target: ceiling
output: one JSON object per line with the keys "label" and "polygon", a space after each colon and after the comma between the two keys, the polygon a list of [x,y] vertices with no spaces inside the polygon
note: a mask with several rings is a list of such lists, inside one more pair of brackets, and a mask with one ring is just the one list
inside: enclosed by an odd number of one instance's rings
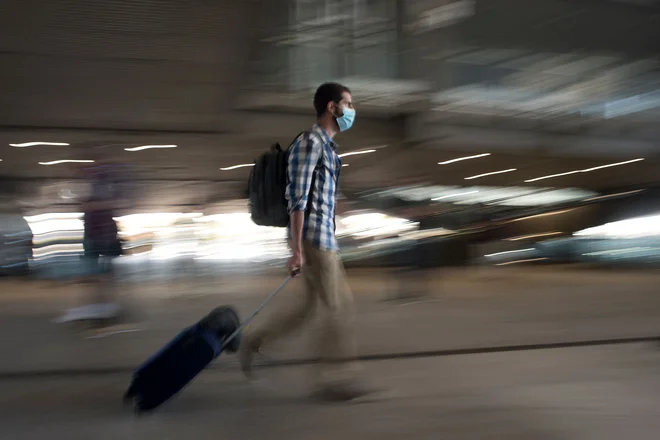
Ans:
{"label": "ceiling", "polygon": [[[645,161],[543,180],[544,186],[587,188],[596,191],[656,184],[660,73],[657,65],[660,46],[660,11],[649,2],[640,5],[609,1],[517,0],[479,0],[465,3],[467,13],[447,23],[437,9],[460,1],[398,2],[394,0],[356,1],[356,17],[341,16],[342,2],[272,0],[264,4],[249,0],[162,2],[150,0],[106,0],[92,3],[81,0],[5,1],[0,19],[0,178],[33,188],[47,204],[51,186],[77,178],[82,164],[38,165],[55,160],[109,160],[130,165],[132,179],[142,181],[150,204],[193,204],[240,197],[250,168],[222,172],[220,168],[250,162],[273,142],[286,143],[313,122],[310,100],[316,83],[339,78],[352,87],[359,117],[355,128],[338,139],[343,152],[377,148],[377,153],[346,157],[341,182],[348,192],[388,187],[408,182],[449,185],[525,186],[525,180],[644,157]],[[441,166],[439,161],[486,152],[492,156]],[[8,145],[36,141],[60,142],[70,145],[17,148]],[[465,177],[512,168],[517,171],[465,181]],[[125,150],[140,145],[178,145],[175,149]],[[350,48],[343,39],[347,29],[351,29]],[[175,180],[181,192],[164,184]]]}

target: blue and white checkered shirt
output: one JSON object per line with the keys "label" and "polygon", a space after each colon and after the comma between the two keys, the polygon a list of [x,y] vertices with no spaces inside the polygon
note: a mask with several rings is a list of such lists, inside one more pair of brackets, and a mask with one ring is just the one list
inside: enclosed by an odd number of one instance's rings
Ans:
{"label": "blue and white checkered shirt", "polygon": [[337,145],[319,125],[315,124],[311,131],[305,132],[295,140],[290,150],[288,162],[288,172],[289,182],[287,186],[286,197],[290,214],[294,211],[305,211],[302,238],[322,250],[331,251],[337,251],[338,247],[335,235],[335,216],[338,182],[342,163],[337,153]]}

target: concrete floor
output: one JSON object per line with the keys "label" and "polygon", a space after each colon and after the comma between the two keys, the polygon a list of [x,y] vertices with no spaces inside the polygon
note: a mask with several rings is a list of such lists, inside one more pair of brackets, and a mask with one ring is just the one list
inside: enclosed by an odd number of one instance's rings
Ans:
{"label": "concrete floor", "polygon": [[[121,287],[141,315],[133,327],[142,331],[88,339],[99,334],[51,324],[50,320],[82,294],[80,286],[54,283],[5,281],[0,286],[0,439],[95,439],[266,438],[338,438],[567,439],[657,439],[660,428],[660,345],[652,343],[365,362],[366,373],[375,386],[393,391],[390,399],[362,405],[319,405],[306,399],[305,367],[262,368],[260,384],[245,384],[231,356],[224,356],[169,405],[153,416],[136,419],[121,406],[121,396],[130,378],[130,371],[180,329],[217,304],[235,304],[244,316],[281,278],[267,275],[208,284],[200,280],[152,284],[126,284]],[[397,290],[387,272],[351,272],[351,281],[358,303],[358,330],[363,355],[409,353],[464,348],[660,335],[660,299],[657,273],[594,272],[540,269],[527,271],[443,272],[430,278],[427,298],[403,302],[384,302],[385,292]],[[303,336],[266,351],[266,355],[280,360],[306,357],[309,340]],[[265,315],[286,306],[299,291],[295,282]],[[115,373],[99,371],[103,368],[117,369]]]}
{"label": "concrete floor", "polygon": [[120,398],[129,376],[123,374],[51,379],[17,380],[3,384],[0,402],[0,439],[176,439],[299,438],[332,439],[495,439],[520,440],[569,439],[584,440],[657,439],[660,431],[660,351],[645,344],[636,346],[569,349],[366,363],[366,371],[373,384],[391,390],[391,397],[380,401],[353,405],[318,404],[307,400],[302,366],[261,370],[261,382],[247,385],[235,370],[205,372],[184,392],[156,413],[142,418],[135,418],[129,410],[121,407]]}
{"label": "concrete floor", "polygon": [[[391,293],[409,286],[396,286],[397,276],[385,271],[354,272],[349,275],[358,306],[356,327],[363,355],[368,355],[512,345],[660,335],[660,277],[655,273],[611,273],[548,269],[549,270],[480,272],[448,271],[434,274],[426,285],[428,297],[400,302],[384,302]],[[134,368],[185,326],[197,320],[218,304],[233,304],[244,317],[257,306],[262,299],[283,280],[278,274],[244,278],[236,277],[213,283],[196,280],[183,280],[166,283],[127,283],[121,286],[122,298],[130,303],[139,318],[134,328],[142,331],[114,335],[79,332],[77,328],[55,325],[51,321],[67,307],[84,297],[84,286],[73,284],[8,281],[0,285],[0,352],[12,354],[0,358],[0,374],[15,372],[70,369],[111,368]],[[299,337],[268,350],[268,355],[279,359],[300,358],[308,355],[312,331],[306,331]],[[299,293],[303,283],[297,280],[291,283],[258,318],[256,325],[283,308],[287,308]]]}

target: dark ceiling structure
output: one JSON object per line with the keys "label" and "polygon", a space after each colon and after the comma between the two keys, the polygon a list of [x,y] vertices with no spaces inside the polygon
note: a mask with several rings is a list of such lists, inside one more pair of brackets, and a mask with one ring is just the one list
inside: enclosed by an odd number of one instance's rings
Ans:
{"label": "dark ceiling structure", "polygon": [[[413,183],[462,187],[468,177],[510,169],[515,171],[478,178],[480,185],[506,187],[530,185],[529,179],[558,174],[542,182],[545,186],[606,191],[621,187],[650,186],[657,182],[660,99],[660,5],[657,1],[563,0],[288,0],[163,1],[151,0],[36,0],[32,2],[6,0],[0,20],[0,178],[23,197],[47,203],[74,179],[81,163],[52,163],[57,161],[106,159],[130,165],[133,177],[144,187],[144,206],[194,205],[242,197],[249,168],[221,169],[250,162],[273,142],[285,143],[312,123],[311,94],[320,81],[341,80],[352,88],[358,113],[356,128],[339,139],[344,152],[374,149],[373,153],[346,157],[342,183],[349,193]],[[490,156],[440,167],[437,162],[484,153]],[[12,146],[31,142],[47,142],[65,145]],[[173,146],[177,148],[135,149],[144,145]],[[619,167],[604,166],[644,158]]]}

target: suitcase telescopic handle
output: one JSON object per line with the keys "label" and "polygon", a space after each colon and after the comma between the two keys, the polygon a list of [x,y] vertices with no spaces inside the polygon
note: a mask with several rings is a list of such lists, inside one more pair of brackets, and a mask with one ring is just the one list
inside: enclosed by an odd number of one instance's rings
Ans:
{"label": "suitcase telescopic handle", "polygon": [[241,333],[241,332],[262,310],[282,289],[286,286],[288,282],[300,273],[300,269],[295,269],[283,282],[280,286],[267,297],[256,310],[241,323],[236,330],[227,337],[223,342],[221,351],[225,349],[230,342]]}

